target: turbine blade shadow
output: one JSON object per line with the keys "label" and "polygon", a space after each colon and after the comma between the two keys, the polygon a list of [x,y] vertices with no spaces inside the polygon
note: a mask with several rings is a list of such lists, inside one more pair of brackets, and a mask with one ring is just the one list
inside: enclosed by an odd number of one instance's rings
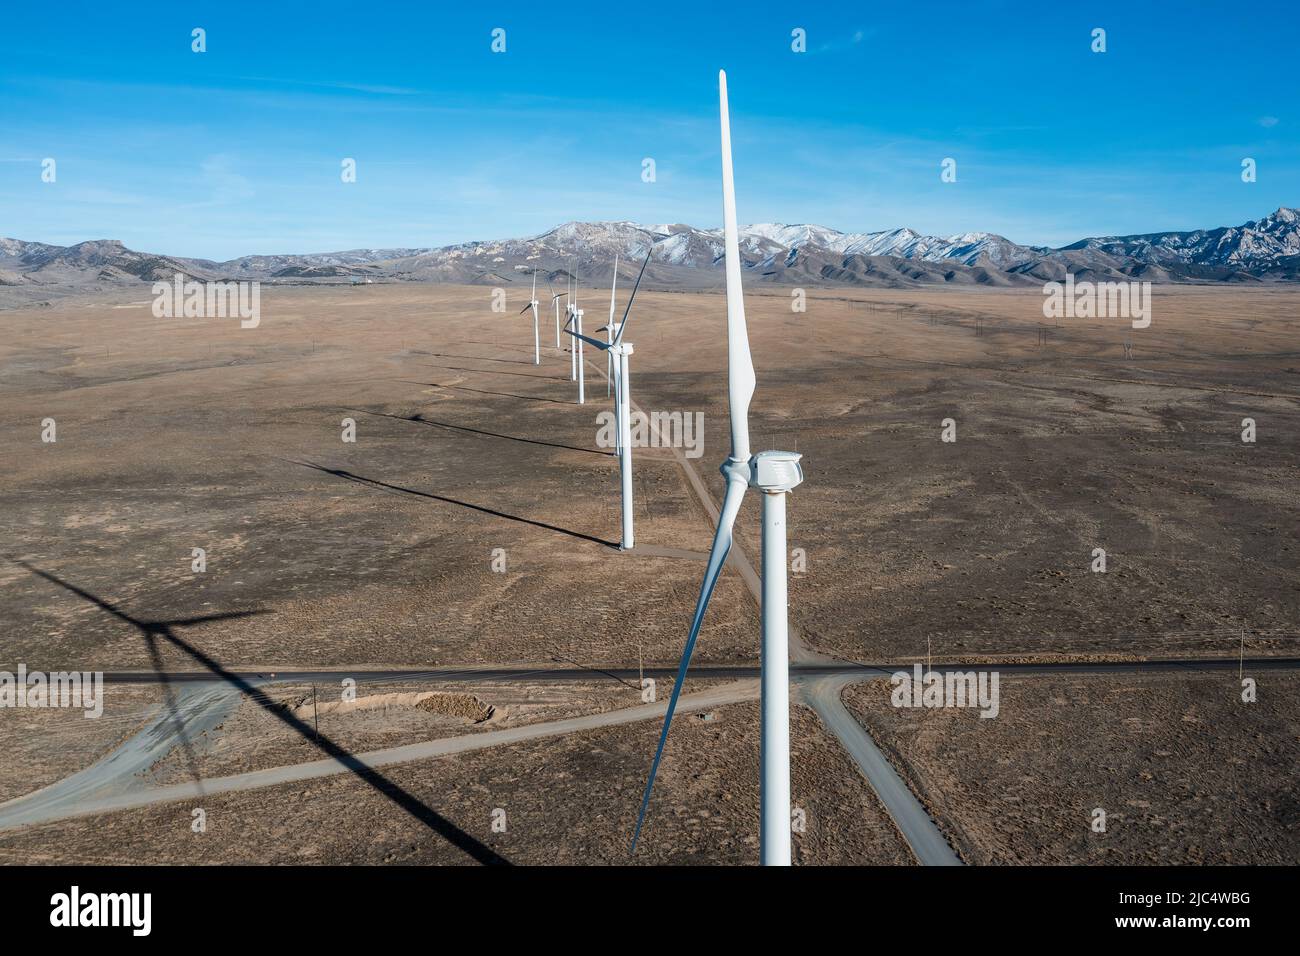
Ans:
{"label": "turbine blade shadow", "polygon": [[401,416],[378,412],[361,411],[365,414],[435,427],[489,437],[512,441],[581,452],[589,454],[612,457],[613,452],[586,448],[564,444],[503,434],[461,425],[453,424],[430,419],[418,413],[411,416]]}
{"label": "turbine blade shadow", "polygon": [[[531,378],[541,380],[555,380],[557,376],[543,374],[521,373],[507,370],[477,369],[462,367],[428,364],[423,364],[419,367],[458,371],[464,371],[478,374],[491,375],[507,375]],[[530,361],[522,364],[533,365]]]}
{"label": "turbine blade shadow", "polygon": [[237,688],[264,710],[342,765],[369,786],[478,862],[490,865],[510,865],[508,861],[489,847],[463,831],[404,789],[324,735],[317,735],[310,726],[270,700],[263,691],[242,677],[227,670],[217,661],[173,632],[168,622],[152,622],[135,618],[95,595],[54,575],[19,559],[5,556],[30,572],[78,596],[142,631],[152,647],[151,659],[158,653],[153,641],[154,636],[161,637],[217,677]]}
{"label": "turbine blade shadow", "polygon": [[180,716],[173,687],[164,667],[157,645],[156,633],[151,628],[143,631],[151,665],[161,682],[165,705],[180,742],[185,762],[191,777],[202,791],[202,778],[198,768],[196,755],[186,732],[184,722]]}
{"label": "turbine blade shadow", "polygon": [[434,493],[415,490],[358,475],[343,469],[333,469],[311,462],[282,459],[301,466],[379,490],[419,497],[454,505],[492,516],[509,520],[598,544],[613,549],[618,549],[618,543],[544,522],[508,513]]}
{"label": "turbine blade shadow", "polygon": [[[513,393],[482,389],[459,385],[450,385],[438,383],[407,382],[411,384],[448,389],[452,389],[473,392],[479,394],[507,397],[515,399],[563,405],[567,407],[571,406],[572,402],[536,396],[526,396]],[[553,380],[561,380],[557,375]]]}
{"label": "turbine blade shadow", "polygon": [[531,361],[520,359],[506,359],[491,357],[446,353],[428,352],[420,354],[426,354],[432,357],[441,357],[465,360],[469,360],[507,364],[533,365]]}

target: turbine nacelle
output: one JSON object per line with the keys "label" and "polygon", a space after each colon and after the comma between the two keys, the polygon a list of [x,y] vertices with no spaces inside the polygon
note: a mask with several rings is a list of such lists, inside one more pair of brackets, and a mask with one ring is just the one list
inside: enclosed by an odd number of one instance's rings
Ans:
{"label": "turbine nacelle", "polygon": [[750,473],[748,482],[751,487],[770,493],[780,493],[789,492],[803,481],[803,474],[800,462],[802,455],[798,453],[772,450],[753,454],[748,463]]}

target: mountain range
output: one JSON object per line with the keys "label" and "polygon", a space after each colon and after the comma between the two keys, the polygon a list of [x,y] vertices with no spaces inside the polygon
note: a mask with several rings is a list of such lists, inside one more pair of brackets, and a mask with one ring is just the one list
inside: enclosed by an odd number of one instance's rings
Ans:
{"label": "mountain range", "polygon": [[[435,248],[381,248],[318,254],[253,255],[220,262],[133,251],[116,240],[93,240],[67,246],[0,238],[0,286],[26,301],[107,285],[169,280],[177,273],[202,280],[245,279],[284,284],[411,281],[438,281],[496,285],[517,281],[537,269],[551,282],[574,275],[581,281],[606,282],[616,253],[622,274],[633,274],[648,251],[653,252],[645,282],[660,288],[711,288],[722,283],[723,232],[680,224],[646,225],[624,222],[569,222],[530,238],[471,242]],[[1156,282],[1274,282],[1300,279],[1300,210],[1282,207],[1264,218],[1241,225],[1189,231],[1086,238],[1059,248],[1021,245],[996,234],[976,232],[944,237],[926,236],[907,229],[851,234],[816,225],[757,224],[741,227],[739,240],[743,269],[755,280],[792,285],[842,284],[900,288],[947,284],[997,286],[1036,285],[1073,273],[1079,279],[1137,279]]]}

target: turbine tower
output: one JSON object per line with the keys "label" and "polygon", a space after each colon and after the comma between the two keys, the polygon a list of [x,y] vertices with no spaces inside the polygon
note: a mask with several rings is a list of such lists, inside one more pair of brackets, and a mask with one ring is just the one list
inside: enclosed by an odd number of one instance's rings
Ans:
{"label": "turbine tower", "polygon": [[[622,341],[633,302],[650,256],[649,252],[639,273],[623,317],[611,341],[604,342],[584,335],[578,331],[569,331],[579,346],[584,342],[612,355],[617,363],[619,386],[616,393],[615,409],[616,413],[617,448],[620,464],[621,519],[621,550],[631,550],[634,546],[634,514],[630,422],[630,401],[629,358],[633,353],[633,343]],[[609,332],[611,326],[598,330]]]}
{"label": "turbine tower", "polygon": [[[606,328],[607,334],[607,342],[612,343],[615,333],[614,323],[618,260],[618,253],[616,252],[613,274],[608,324]],[[607,351],[607,397],[609,397],[615,376],[614,359],[614,354]]]}
{"label": "turbine tower", "polygon": [[537,274],[535,269],[533,275],[533,284],[530,302],[520,312],[521,316],[531,308],[533,313],[533,317],[535,348],[535,365],[540,365],[539,322],[539,318],[538,307],[539,303],[536,297],[536,282]]}
{"label": "turbine tower", "polygon": [[762,491],[762,555],[761,765],[760,858],[763,865],[789,865],[791,860],[791,817],[789,771],[789,673],[786,562],[785,495],[803,480],[798,453],[767,451],[750,456],[747,413],[756,384],[747,334],[742,290],[726,78],[720,70],[719,83],[727,307],[728,382],[731,454],[721,467],[726,488],[700,592],[648,778],[632,842],[633,853],[643,825],[672,720],[705,613],[732,542],[734,522],[747,486]]}
{"label": "turbine tower", "polygon": [[577,306],[577,282],[574,276],[569,307],[569,317],[564,331],[577,334],[570,348],[571,358],[571,381],[576,380],[578,385],[578,404],[585,404],[585,370],[583,354],[583,341],[592,341],[582,334],[582,319],[585,313]]}
{"label": "turbine tower", "polygon": [[578,404],[585,404],[585,372],[583,350],[582,320],[585,313],[577,304],[577,283],[575,277],[574,295],[573,299],[574,303],[573,321],[575,330],[578,334],[578,338],[574,342],[574,360],[577,374],[578,394]]}
{"label": "turbine tower", "polygon": [[567,292],[556,294],[548,276],[548,287],[551,291],[555,317],[555,326],[556,340],[555,347],[558,349],[562,347],[559,299],[567,297]]}
{"label": "turbine tower", "polygon": [[[571,268],[568,277],[568,300],[566,304],[566,309],[568,316],[565,325],[566,330],[573,324],[576,307],[576,296]],[[576,342],[571,342],[570,346],[571,362],[571,381],[577,381]]]}

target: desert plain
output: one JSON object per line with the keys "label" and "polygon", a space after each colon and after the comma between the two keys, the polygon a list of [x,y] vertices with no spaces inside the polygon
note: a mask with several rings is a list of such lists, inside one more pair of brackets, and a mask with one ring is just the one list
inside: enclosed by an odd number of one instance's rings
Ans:
{"label": "desert plain", "polygon": [[[619,551],[618,460],[596,440],[607,399],[602,356],[586,352],[586,404],[579,405],[551,314],[541,313],[541,365],[534,365],[527,288],[509,288],[503,313],[486,286],[385,284],[264,287],[256,329],[232,319],[155,318],[145,293],[116,291],[0,311],[0,669],[105,671],[104,715],[0,707],[0,862],[622,863],[703,569],[728,446],[724,298],[711,292],[641,290],[630,320],[632,401],[642,410],[703,415],[702,455],[664,446],[634,449],[637,547]],[[752,446],[802,452],[807,480],[789,498],[790,606],[797,680],[809,689],[835,667],[835,682],[794,695],[791,733],[798,864],[911,864],[936,861],[914,836],[924,826],[962,863],[1294,863],[1300,860],[1300,814],[1293,794],[1300,747],[1295,660],[1299,658],[1300,294],[1283,286],[1156,286],[1148,329],[1117,319],[1044,319],[1040,291],[811,289],[801,313],[789,288],[753,284],[745,299],[758,384],[751,409]],[[759,614],[753,584],[759,504],[749,497],[688,678],[635,863],[757,862]],[[888,672],[915,664],[1004,671],[999,716],[891,707]],[[924,812],[902,815],[879,774],[901,783]],[[863,769],[861,747],[883,755],[887,771]],[[608,293],[591,287],[588,316],[601,312]],[[827,707],[855,722],[850,740]]]}

